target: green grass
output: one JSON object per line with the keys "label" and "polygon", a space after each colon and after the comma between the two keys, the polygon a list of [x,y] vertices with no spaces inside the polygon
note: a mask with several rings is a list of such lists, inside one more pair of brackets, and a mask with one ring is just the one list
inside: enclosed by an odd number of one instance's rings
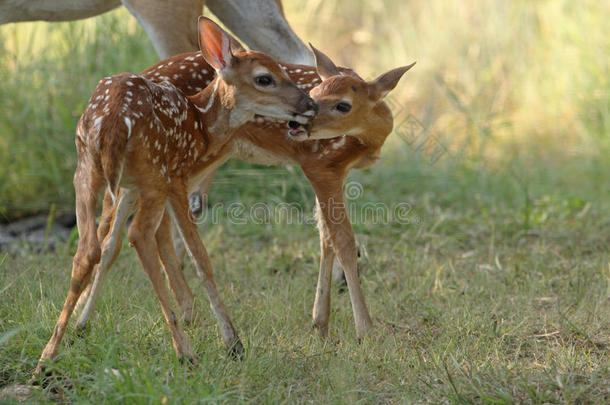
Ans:
{"label": "green grass", "polygon": [[75,166],[74,134],[76,123],[97,83],[102,77],[124,71],[139,71],[155,62],[156,57],[145,35],[134,20],[126,20],[125,12],[101,16],[94,20],[56,24],[35,23],[13,24],[0,27],[0,121],[0,159],[5,162],[0,169],[0,215],[12,218],[47,210],[51,202],[63,209],[73,206],[73,189],[71,179]]}
{"label": "green grass", "polygon": [[[199,319],[186,329],[200,364],[193,371],[177,362],[158,303],[132,249],[126,245],[106,283],[89,335],[79,338],[69,329],[54,369],[70,402],[151,403],[229,402],[288,403],[603,403],[610,402],[610,188],[608,184],[610,141],[610,38],[606,27],[610,10],[604,2],[410,1],[361,2],[332,0],[284,3],[289,20],[300,35],[368,78],[398,65],[419,61],[391,95],[398,130],[387,141],[381,161],[370,170],[353,172],[349,178],[365,188],[361,198],[349,202],[361,209],[370,203],[408,204],[407,223],[352,218],[363,251],[361,279],[375,325],[372,337],[359,344],[355,336],[349,297],[333,290],[330,338],[323,342],[310,329],[318,261],[318,237],[313,225],[283,223],[237,225],[222,215],[217,223],[201,225],[202,236],[212,256],[218,286],[248,352],[243,362],[228,359],[202,287],[190,266],[185,270],[198,299]],[[76,23],[7,25],[0,28],[0,161],[0,215],[5,219],[73,207],[74,126],[99,78],[123,71],[140,71],[157,59],[142,30],[124,10]],[[0,252],[0,388],[27,381],[50,334],[67,292],[73,245],[64,245],[55,252],[27,252],[12,256]],[[313,210],[313,193],[298,168],[263,168],[232,161],[220,171],[210,197],[211,204],[297,203],[307,215]],[[435,164],[419,145],[427,133],[447,150]],[[402,123],[411,114],[423,125],[412,138]],[[36,401],[52,401],[49,390],[37,393]]]}
{"label": "green grass", "polygon": [[[160,403],[166,396],[170,403],[216,402],[349,403],[357,402],[430,403],[603,403],[609,400],[610,273],[608,195],[596,184],[579,183],[577,168],[562,173],[533,171],[527,196],[519,182],[507,174],[443,167],[407,167],[404,163],[413,153],[405,148],[372,169],[350,178],[364,185],[364,195],[352,202],[358,207],[380,201],[392,206],[403,201],[411,203],[410,224],[389,223],[376,225],[354,219],[355,228],[367,254],[363,257],[361,280],[375,324],[373,336],[359,344],[355,336],[349,297],[333,291],[330,339],[322,342],[311,329],[311,315],[318,261],[317,238],[313,226],[285,223],[236,225],[225,219],[202,227],[203,238],[211,252],[220,291],[247,349],[245,361],[233,361],[227,356],[202,287],[190,266],[185,271],[198,299],[199,319],[186,329],[200,363],[193,371],[177,362],[158,303],[132,249],[126,246],[107,280],[89,336],[78,338],[70,328],[54,368],[71,401],[78,403],[93,399],[110,403]],[[68,286],[71,257],[67,248],[57,253],[4,257],[1,264],[0,333],[18,332],[0,344],[0,372],[4,385],[26,382],[58,316]],[[303,180],[294,179],[291,187],[304,190],[305,197],[287,200],[304,204],[312,196]],[[266,203],[281,198],[281,186],[265,188]],[[241,199],[247,205],[262,201],[251,196]],[[121,378],[105,372],[116,368]],[[567,186],[572,192],[557,192]],[[44,391],[37,399],[49,398]]]}

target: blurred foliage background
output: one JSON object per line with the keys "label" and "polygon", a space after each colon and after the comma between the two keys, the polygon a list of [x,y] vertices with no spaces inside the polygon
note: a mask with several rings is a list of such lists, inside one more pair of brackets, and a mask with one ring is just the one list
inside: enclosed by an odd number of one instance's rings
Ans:
{"label": "blurred foliage background", "polygon": [[[610,136],[610,2],[594,1],[465,0],[460,2],[409,0],[366,1],[342,0],[283,1],[287,18],[300,37],[315,44],[333,57],[337,63],[351,67],[369,79],[395,66],[418,62],[389,97],[397,118],[396,131],[404,131],[409,119],[417,122],[416,141],[405,142],[404,136],[390,136],[384,151],[384,159],[374,169],[374,179],[403,179],[406,173],[417,191],[417,183],[454,184],[458,172],[469,181],[464,193],[493,184],[511,199],[518,190],[516,201],[528,200],[533,184],[541,185],[540,196],[552,191],[587,199],[582,194],[593,193],[596,199],[605,200],[610,194],[608,187]],[[152,45],[134,18],[123,8],[89,20],[65,23],[32,23],[10,24],[0,27],[0,215],[5,220],[47,210],[51,203],[68,210],[73,204],[72,174],[75,167],[74,128],[99,78],[124,71],[138,72],[157,61]],[[215,187],[212,198],[238,199],[250,195],[259,199],[265,193],[289,200],[312,195],[299,171],[289,171],[278,177],[271,169],[258,168],[232,161],[219,175],[219,184],[230,183],[231,187]],[[426,156],[425,139],[431,137],[444,151],[438,160]],[[258,183],[251,181],[253,176],[263,179]],[[261,191],[261,184],[272,183]]]}

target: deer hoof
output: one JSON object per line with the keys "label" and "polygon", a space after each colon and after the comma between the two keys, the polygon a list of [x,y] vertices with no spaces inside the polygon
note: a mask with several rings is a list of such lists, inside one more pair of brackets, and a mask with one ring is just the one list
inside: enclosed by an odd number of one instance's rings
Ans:
{"label": "deer hoof", "polygon": [[230,355],[232,359],[241,361],[244,359],[244,355],[245,351],[243,346],[239,338],[237,337],[234,342],[231,346],[229,350],[229,355]]}

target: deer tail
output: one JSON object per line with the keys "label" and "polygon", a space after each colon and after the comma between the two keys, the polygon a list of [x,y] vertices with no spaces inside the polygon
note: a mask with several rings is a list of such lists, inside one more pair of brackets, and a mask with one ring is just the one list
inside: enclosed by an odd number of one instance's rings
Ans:
{"label": "deer tail", "polygon": [[[128,131],[119,130],[118,128],[111,132],[115,136],[110,136],[103,140],[101,147],[101,161],[103,173],[108,185],[108,189],[114,204],[116,204],[119,186],[122,176],[125,163],[125,153],[128,140],[131,134],[133,123],[130,118],[124,117],[123,121]],[[117,125],[124,124],[119,122]]]}

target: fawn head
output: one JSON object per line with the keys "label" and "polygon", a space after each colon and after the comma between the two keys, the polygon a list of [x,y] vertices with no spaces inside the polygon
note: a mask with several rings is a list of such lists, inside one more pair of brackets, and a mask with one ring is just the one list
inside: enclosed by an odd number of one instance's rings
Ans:
{"label": "fawn head", "polygon": [[311,90],[310,95],[318,104],[319,110],[309,129],[309,137],[301,138],[296,140],[333,138],[344,135],[352,136],[375,143],[383,142],[392,129],[393,121],[391,112],[382,99],[395,87],[400,79],[415,63],[390,70],[371,81],[365,81],[354,73],[341,72],[329,57],[310,45],[314,53],[316,61],[316,68],[322,82]]}
{"label": "fawn head", "polygon": [[215,70],[218,76],[217,80],[221,79],[227,87],[227,94],[231,95],[234,111],[239,115],[252,115],[256,114],[280,120],[293,120],[302,124],[308,123],[317,113],[317,104],[305,93],[294,84],[280,67],[276,60],[263,53],[245,50],[238,41],[209,19],[204,17],[199,17],[199,35],[200,47],[204,58]]}

